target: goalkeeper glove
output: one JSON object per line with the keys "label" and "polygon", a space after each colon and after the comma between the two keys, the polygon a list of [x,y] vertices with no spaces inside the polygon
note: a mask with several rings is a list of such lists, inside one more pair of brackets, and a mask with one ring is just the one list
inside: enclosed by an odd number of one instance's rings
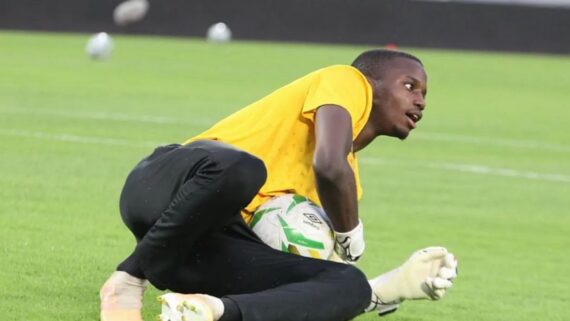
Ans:
{"label": "goalkeeper glove", "polygon": [[369,281],[373,290],[375,296],[384,304],[397,304],[401,302],[405,299],[428,299],[437,300],[443,297],[447,289],[451,287],[453,279],[457,276],[457,261],[452,254],[442,247],[430,247],[415,252],[404,264],[397,268],[374,279]]}
{"label": "goalkeeper glove", "polygon": [[348,263],[355,264],[357,260],[361,257],[364,251],[365,247],[363,227],[362,221],[359,220],[358,224],[355,228],[350,231],[346,232],[335,232],[335,245],[334,250],[341,260]]}

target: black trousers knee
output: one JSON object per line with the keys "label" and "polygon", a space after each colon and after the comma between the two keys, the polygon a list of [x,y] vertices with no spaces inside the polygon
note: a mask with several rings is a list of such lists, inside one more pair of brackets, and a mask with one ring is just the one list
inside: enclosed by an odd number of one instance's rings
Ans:
{"label": "black trousers knee", "polygon": [[241,218],[240,210],[248,204],[265,182],[266,172],[263,162],[254,156],[223,143],[212,141],[199,141],[186,145],[171,145],[157,148],[151,155],[141,161],[129,175],[121,194],[120,207],[123,220],[136,237],[138,243],[134,251],[118,268],[138,276],[143,276],[158,288],[184,293],[203,293],[231,299],[238,304],[244,321],[339,321],[348,320],[361,313],[370,300],[371,290],[363,273],[352,266],[302,257],[276,251],[262,243]]}

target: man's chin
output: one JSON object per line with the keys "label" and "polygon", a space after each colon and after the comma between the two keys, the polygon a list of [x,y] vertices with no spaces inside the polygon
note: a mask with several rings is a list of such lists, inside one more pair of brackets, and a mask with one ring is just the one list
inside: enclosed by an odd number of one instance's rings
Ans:
{"label": "man's chin", "polygon": [[389,136],[400,139],[401,140],[405,140],[409,135],[410,134],[410,130],[397,130],[396,132]]}

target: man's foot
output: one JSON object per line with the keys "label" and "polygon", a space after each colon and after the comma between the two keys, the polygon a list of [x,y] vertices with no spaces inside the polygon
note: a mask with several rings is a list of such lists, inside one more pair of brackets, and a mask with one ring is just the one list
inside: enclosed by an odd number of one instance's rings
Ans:
{"label": "man's foot", "polygon": [[143,294],[148,285],[148,281],[134,277],[123,271],[115,271],[104,284],[100,290],[101,310],[101,321],[143,321],[141,313]]}
{"label": "man's foot", "polygon": [[214,319],[213,307],[210,306],[206,295],[194,294],[187,294],[169,293],[158,297],[158,301],[162,304],[162,310],[159,316],[159,321],[213,321]]}

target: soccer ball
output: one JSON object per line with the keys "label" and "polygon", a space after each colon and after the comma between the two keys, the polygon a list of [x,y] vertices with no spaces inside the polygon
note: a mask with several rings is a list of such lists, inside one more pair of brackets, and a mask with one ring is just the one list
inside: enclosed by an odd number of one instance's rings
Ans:
{"label": "soccer ball", "polygon": [[325,212],[317,205],[305,197],[293,194],[287,194],[272,198],[261,205],[253,215],[250,226],[263,242],[275,249],[307,257],[322,259],[328,259],[334,248],[334,233]]}
{"label": "soccer ball", "polygon": [[119,4],[115,9],[113,13],[113,18],[116,24],[120,26],[123,26],[137,22],[143,19],[147,13],[149,8],[149,4],[148,0],[128,0]]}
{"label": "soccer ball", "polygon": [[218,43],[225,43],[230,41],[232,37],[232,33],[230,29],[226,24],[222,22],[219,22],[212,25],[208,28],[206,37],[209,42]]}
{"label": "soccer ball", "polygon": [[100,32],[91,36],[86,46],[85,51],[89,57],[95,60],[103,60],[109,57],[113,50],[113,43],[112,39],[108,34],[104,32]]}

